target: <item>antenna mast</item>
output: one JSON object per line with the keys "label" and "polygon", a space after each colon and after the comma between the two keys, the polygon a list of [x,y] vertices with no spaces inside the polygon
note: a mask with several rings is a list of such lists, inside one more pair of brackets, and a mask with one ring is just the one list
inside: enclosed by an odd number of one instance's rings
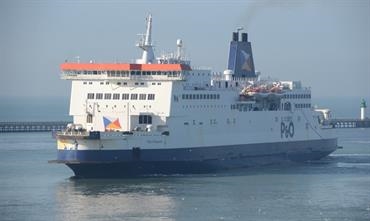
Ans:
{"label": "antenna mast", "polygon": [[151,14],[149,14],[146,20],[147,20],[146,29],[146,33],[137,45],[139,47],[143,50],[143,52],[142,59],[138,59],[137,62],[138,63],[142,64],[153,63],[153,62],[155,59],[154,55],[152,42],[151,38],[152,26],[152,18]]}

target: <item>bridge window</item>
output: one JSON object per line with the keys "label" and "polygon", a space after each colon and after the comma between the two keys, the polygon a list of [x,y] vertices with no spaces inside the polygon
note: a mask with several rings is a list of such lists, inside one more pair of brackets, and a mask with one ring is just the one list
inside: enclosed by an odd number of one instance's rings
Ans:
{"label": "bridge window", "polygon": [[87,99],[94,99],[94,93],[88,93],[87,95]]}
{"label": "bridge window", "polygon": [[128,76],[128,72],[122,71],[120,71],[120,75],[118,76],[123,77],[127,77]]}
{"label": "bridge window", "polygon": [[140,94],[139,96],[139,100],[146,100],[146,94]]}
{"label": "bridge window", "polygon": [[131,94],[131,100],[137,100],[138,96],[138,94]]}
{"label": "bridge window", "polygon": [[103,99],[103,94],[101,93],[97,93],[96,95],[96,99],[100,99],[98,100]]}
{"label": "bridge window", "polygon": [[119,100],[120,98],[120,94],[116,93],[114,94],[113,95],[113,100]]}
{"label": "bridge window", "polygon": [[128,93],[124,93],[123,95],[122,93],[122,100],[129,100],[129,94]]}
{"label": "bridge window", "polygon": [[155,100],[155,94],[148,94],[148,100]]}
{"label": "bridge window", "polygon": [[139,124],[152,124],[152,116],[148,115],[139,115]]}
{"label": "bridge window", "polygon": [[104,99],[109,100],[111,99],[111,94],[109,93],[105,93],[104,95]]}

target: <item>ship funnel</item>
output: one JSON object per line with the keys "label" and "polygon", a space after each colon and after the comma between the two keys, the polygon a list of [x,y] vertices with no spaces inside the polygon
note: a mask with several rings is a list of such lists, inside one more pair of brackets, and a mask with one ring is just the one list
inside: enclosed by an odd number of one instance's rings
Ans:
{"label": "ship funnel", "polygon": [[248,42],[248,35],[249,34],[245,33],[240,34],[242,35],[242,42]]}
{"label": "ship funnel", "polygon": [[228,69],[233,71],[235,77],[245,77],[252,78],[257,77],[255,71],[251,44],[248,40],[248,33],[241,33],[241,41],[239,41],[239,31],[242,30],[238,28],[238,32],[233,32],[232,39],[230,46],[228,62]]}
{"label": "ship funnel", "polygon": [[232,41],[238,41],[239,39],[239,33],[237,32],[233,32],[232,35]]}

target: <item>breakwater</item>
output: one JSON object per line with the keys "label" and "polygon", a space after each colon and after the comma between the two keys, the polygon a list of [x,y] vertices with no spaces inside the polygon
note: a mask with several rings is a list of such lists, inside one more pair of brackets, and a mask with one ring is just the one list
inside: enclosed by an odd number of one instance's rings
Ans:
{"label": "breakwater", "polygon": [[363,120],[359,119],[332,119],[324,120],[322,125],[331,126],[331,128],[370,128],[370,119],[368,118]]}
{"label": "breakwater", "polygon": [[0,133],[11,132],[38,132],[53,131],[62,130],[66,128],[67,124],[72,122],[64,121],[42,121],[40,122],[0,122]]}

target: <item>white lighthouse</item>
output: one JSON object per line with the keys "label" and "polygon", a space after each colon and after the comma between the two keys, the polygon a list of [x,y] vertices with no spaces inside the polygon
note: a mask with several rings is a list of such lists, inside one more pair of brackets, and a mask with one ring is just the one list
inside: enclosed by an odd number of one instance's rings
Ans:
{"label": "white lighthouse", "polygon": [[367,108],[366,103],[366,102],[363,98],[362,100],[361,105],[361,113],[360,118],[361,120],[365,120],[366,116],[365,117],[366,110],[366,106]]}

